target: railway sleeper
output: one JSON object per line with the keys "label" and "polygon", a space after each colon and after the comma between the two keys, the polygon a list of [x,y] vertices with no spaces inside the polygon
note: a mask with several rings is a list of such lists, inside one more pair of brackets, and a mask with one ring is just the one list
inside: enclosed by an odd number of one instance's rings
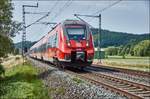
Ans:
{"label": "railway sleeper", "polygon": [[143,94],[139,96],[146,97],[150,97],[150,94]]}
{"label": "railway sleeper", "polygon": [[133,86],[133,87],[122,88],[122,89],[126,90],[130,90],[137,89],[139,88]]}
{"label": "railway sleeper", "polygon": [[131,85],[119,84],[117,85],[121,88],[131,87]]}
{"label": "railway sleeper", "polygon": [[143,89],[137,89],[135,90],[130,90],[130,92],[134,92],[135,93],[143,91]]}
{"label": "railway sleeper", "polygon": [[127,91],[135,93],[136,92],[140,92],[142,90],[134,89],[130,89]]}
{"label": "railway sleeper", "polygon": [[150,91],[140,91],[142,92],[137,92],[137,94],[150,94]]}
{"label": "railway sleeper", "polygon": [[113,85],[120,87],[118,86],[123,87],[131,87],[124,84],[115,84]]}

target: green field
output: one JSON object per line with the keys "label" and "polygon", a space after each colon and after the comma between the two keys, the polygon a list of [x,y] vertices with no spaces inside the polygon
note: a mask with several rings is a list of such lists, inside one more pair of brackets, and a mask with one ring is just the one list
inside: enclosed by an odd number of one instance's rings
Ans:
{"label": "green field", "polygon": [[149,57],[139,57],[125,56],[125,59],[122,58],[122,56],[108,56],[108,58],[106,59],[102,59],[102,63],[106,65],[111,65],[109,66],[124,68],[136,70],[145,71],[149,72],[150,70],[150,64]]}
{"label": "green field", "polygon": [[0,78],[0,99],[49,99],[48,95],[48,91],[47,90],[44,86],[42,82],[38,77],[38,69],[35,68],[28,63],[24,64],[26,65],[20,65],[14,66],[8,69],[6,69],[5,76],[2,78]]}

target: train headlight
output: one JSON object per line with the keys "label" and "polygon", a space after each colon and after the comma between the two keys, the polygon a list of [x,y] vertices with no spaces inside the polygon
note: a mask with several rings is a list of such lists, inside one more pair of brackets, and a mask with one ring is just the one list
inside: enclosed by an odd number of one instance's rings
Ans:
{"label": "train headlight", "polygon": [[66,41],[67,46],[69,46],[70,48],[71,45],[69,40]]}
{"label": "train headlight", "polygon": [[70,42],[67,42],[67,45],[70,46],[71,46]]}
{"label": "train headlight", "polygon": [[89,43],[87,41],[86,44],[87,48],[89,45]]}

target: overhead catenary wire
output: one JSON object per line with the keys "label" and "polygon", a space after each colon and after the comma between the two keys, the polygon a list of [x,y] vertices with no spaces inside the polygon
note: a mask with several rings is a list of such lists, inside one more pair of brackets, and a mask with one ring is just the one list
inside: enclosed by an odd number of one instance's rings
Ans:
{"label": "overhead catenary wire", "polygon": [[123,0],[119,0],[111,4],[100,10],[92,14],[93,15],[97,14],[98,12],[98,14],[101,13],[106,10],[117,4],[121,1]]}
{"label": "overhead catenary wire", "polygon": [[[54,22],[40,22],[41,20],[49,16],[54,9],[58,4],[59,3],[58,0],[57,0],[55,4],[50,8],[49,13],[48,11],[45,15],[38,19],[36,21],[31,23],[32,24],[27,25],[26,28],[27,28],[35,24],[40,24],[49,25],[53,25],[51,24],[56,25],[56,23]],[[40,0],[36,0],[38,1]],[[34,12],[33,11],[33,13],[34,13]],[[36,13],[36,12],[35,11],[35,13]]]}
{"label": "overhead catenary wire", "polygon": [[46,17],[51,13],[49,11],[48,13],[40,18],[34,22],[26,26],[25,28],[27,28],[34,24],[35,24]]}
{"label": "overhead catenary wire", "polygon": [[[50,13],[51,13],[55,6],[57,6],[58,2],[58,0],[52,7],[49,11],[49,12],[48,12],[43,16],[34,22],[33,22],[25,27],[26,28],[27,28],[33,25],[33,24],[37,24],[36,23],[41,21],[43,19],[49,16]],[[34,12],[33,11],[33,13],[34,13]]]}
{"label": "overhead catenary wire", "polygon": [[[59,16],[65,9],[71,5],[72,1],[73,0],[68,0],[64,5],[64,6],[59,9],[59,10],[52,19],[53,21],[57,16],[58,18],[58,14]],[[52,7],[48,13],[48,14],[45,15],[34,22],[26,26],[26,28],[27,28],[36,23],[48,16],[50,13],[51,12],[52,12],[54,8],[56,8],[57,5],[59,0],[57,0],[57,1]],[[92,14],[92,15],[95,14],[100,13],[106,10],[115,5],[121,1],[123,0],[118,0],[118,1],[113,3],[106,7]],[[38,1],[40,0],[36,0]],[[70,1],[71,1],[71,2],[70,3]],[[34,12],[33,11],[33,13],[34,13]]]}
{"label": "overhead catenary wire", "polygon": [[[92,14],[93,15],[99,14],[110,8],[115,5],[121,2],[122,1],[124,0],[119,0],[107,6],[102,9],[97,11]],[[88,22],[92,21],[92,19],[88,21]]]}
{"label": "overhead catenary wire", "polygon": [[[86,15],[74,14],[74,16],[75,16],[82,21],[88,23],[91,21],[92,21],[93,18],[87,22],[84,20],[76,16],[80,15],[79,16],[87,17],[96,16],[98,14],[100,14],[104,11],[108,9],[117,4],[121,1],[123,0],[119,0],[107,6],[102,9],[97,11],[90,15]],[[92,28],[93,26],[89,24]]]}
{"label": "overhead catenary wire", "polygon": [[64,6],[59,9],[59,10],[51,20],[53,20],[57,18],[58,16],[59,15],[68,7],[71,5],[72,1],[73,0],[69,0],[63,5]]}

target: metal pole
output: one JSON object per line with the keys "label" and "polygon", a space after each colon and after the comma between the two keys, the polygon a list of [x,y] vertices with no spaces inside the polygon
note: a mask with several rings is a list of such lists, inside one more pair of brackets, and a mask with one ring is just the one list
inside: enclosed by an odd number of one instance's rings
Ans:
{"label": "metal pole", "polygon": [[24,53],[25,55],[26,45],[26,31],[25,18],[25,13],[26,15],[25,11],[25,7],[38,7],[38,2],[36,6],[28,5],[22,5],[22,10],[23,16],[22,17],[23,21],[22,19],[23,23],[23,28],[22,41],[22,51],[23,63],[24,65],[25,57]]}
{"label": "metal pole", "polygon": [[99,25],[98,38],[98,49],[99,59],[98,57],[99,60],[97,61],[101,63],[101,14],[99,14]]}
{"label": "metal pole", "polygon": [[23,18],[22,16],[23,22],[23,28],[22,41],[22,51],[23,63],[24,65],[24,51],[26,36],[25,38],[26,34],[25,23],[25,8],[23,4],[22,8]]}

